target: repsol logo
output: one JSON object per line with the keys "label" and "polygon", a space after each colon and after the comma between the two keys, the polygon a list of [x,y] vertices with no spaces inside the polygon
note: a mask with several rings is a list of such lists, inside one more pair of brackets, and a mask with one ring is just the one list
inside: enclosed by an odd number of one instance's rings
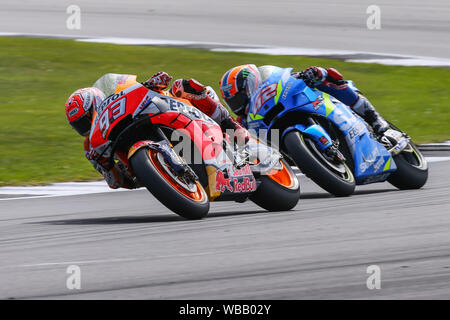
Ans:
{"label": "repsol logo", "polygon": [[165,99],[169,104],[170,111],[179,112],[183,114],[193,120],[204,120],[212,122],[212,120],[206,115],[196,108],[185,104],[177,100],[165,97]]}
{"label": "repsol logo", "polygon": [[105,99],[100,106],[97,111],[98,113],[102,113],[105,108],[113,101],[119,98],[124,95],[124,92],[122,91],[120,92],[112,95]]}

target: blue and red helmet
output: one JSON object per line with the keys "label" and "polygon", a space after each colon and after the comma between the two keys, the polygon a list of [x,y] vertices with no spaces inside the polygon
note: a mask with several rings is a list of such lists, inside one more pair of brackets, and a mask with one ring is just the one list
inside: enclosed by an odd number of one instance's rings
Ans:
{"label": "blue and red helmet", "polygon": [[220,82],[220,89],[222,97],[233,112],[240,116],[244,116],[248,111],[249,100],[261,83],[261,76],[257,67],[253,64],[246,64],[248,65],[243,65],[232,68],[224,74]]}

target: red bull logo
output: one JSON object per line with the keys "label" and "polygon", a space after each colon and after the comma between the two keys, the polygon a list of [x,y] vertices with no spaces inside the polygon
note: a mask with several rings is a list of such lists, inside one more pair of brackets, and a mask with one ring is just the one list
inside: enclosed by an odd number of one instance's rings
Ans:
{"label": "red bull logo", "polygon": [[[218,171],[216,175],[216,188],[215,186],[216,191],[223,192],[227,191],[236,193],[247,192],[252,192],[257,190],[256,180],[253,176],[250,168],[246,169],[245,167],[239,171],[232,171],[242,176],[248,169],[251,176],[247,176],[240,179],[236,178],[237,177],[231,178],[225,178],[223,171]],[[233,182],[233,184],[230,183]]]}
{"label": "red bull logo", "polygon": [[235,177],[234,182],[234,188],[235,192],[251,192],[256,191],[256,181],[254,178],[244,177],[246,178],[242,179],[242,182],[239,182]]}
{"label": "red bull logo", "polygon": [[231,185],[231,179],[229,178],[225,178],[225,177],[224,173],[220,170],[218,170],[216,176],[216,188],[215,186],[216,191],[222,192],[226,192],[224,191],[227,190],[231,192],[233,191],[233,189]]}

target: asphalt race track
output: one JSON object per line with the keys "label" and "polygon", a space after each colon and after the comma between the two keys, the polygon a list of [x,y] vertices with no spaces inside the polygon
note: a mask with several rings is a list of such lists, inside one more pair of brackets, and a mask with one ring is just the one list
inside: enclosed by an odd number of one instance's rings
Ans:
{"label": "asphalt race track", "polygon": [[[450,161],[430,163],[430,179],[422,190],[400,191],[386,183],[358,187],[355,195],[347,198],[334,198],[305,178],[301,178],[302,196],[298,206],[289,212],[269,213],[250,203],[212,203],[209,217],[200,221],[186,221],[167,210],[145,190],[58,197],[17,199],[0,201],[0,299],[327,299],[450,299]],[[0,32],[40,33],[89,36],[106,36],[237,43],[364,51],[431,56],[446,58],[450,57],[450,7],[447,0],[375,1],[381,8],[382,29],[370,31],[366,27],[366,8],[374,2],[368,0],[264,1],[173,0],[87,1],[76,1],[82,10],[82,30],[68,30],[66,9],[73,0],[2,0],[0,7]],[[366,285],[367,266],[378,265],[381,269],[381,290],[369,290]],[[68,290],[66,283],[68,278],[67,267],[78,265],[81,271],[81,289]]]}
{"label": "asphalt race track", "polygon": [[[450,299],[450,161],[430,163],[430,180],[423,190],[399,191],[387,183],[358,187],[356,194],[348,198],[333,198],[302,176],[302,197],[297,207],[289,212],[269,213],[248,202],[240,204],[222,202],[213,204],[208,218],[200,221],[186,221],[165,209],[145,190],[63,197],[0,201],[0,298],[137,299],[337,299],[421,298]],[[381,268],[381,290],[368,290],[366,284],[368,266],[376,264]],[[68,290],[66,286],[68,265],[78,265],[81,269],[81,289]]]}
{"label": "asphalt race track", "polygon": [[[396,0],[341,0],[337,1],[327,0],[230,0],[226,1],[220,0],[131,0],[127,1],[117,0],[102,1],[82,0],[2,0],[0,4],[0,32],[13,32],[95,36],[150,38],[159,39],[265,45],[348,50],[428,56],[443,58],[450,58],[450,6],[447,0]],[[81,30],[68,30],[65,22],[69,16],[66,12],[67,6],[77,4],[81,10]],[[380,8],[381,30],[369,30],[366,23],[369,16],[366,12],[368,6],[375,4]]]}

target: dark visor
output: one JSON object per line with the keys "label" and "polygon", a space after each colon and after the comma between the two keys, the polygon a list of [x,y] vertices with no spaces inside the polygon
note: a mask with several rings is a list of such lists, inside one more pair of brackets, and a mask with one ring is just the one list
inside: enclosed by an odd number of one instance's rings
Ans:
{"label": "dark visor", "polygon": [[84,115],[78,119],[70,123],[71,125],[80,135],[85,136],[90,132],[92,120],[91,113],[89,112]]}
{"label": "dark visor", "polygon": [[228,105],[233,112],[237,114],[242,114],[243,110],[244,110],[248,103],[248,96],[245,94],[247,93],[239,92],[231,98],[229,99],[225,99]]}

